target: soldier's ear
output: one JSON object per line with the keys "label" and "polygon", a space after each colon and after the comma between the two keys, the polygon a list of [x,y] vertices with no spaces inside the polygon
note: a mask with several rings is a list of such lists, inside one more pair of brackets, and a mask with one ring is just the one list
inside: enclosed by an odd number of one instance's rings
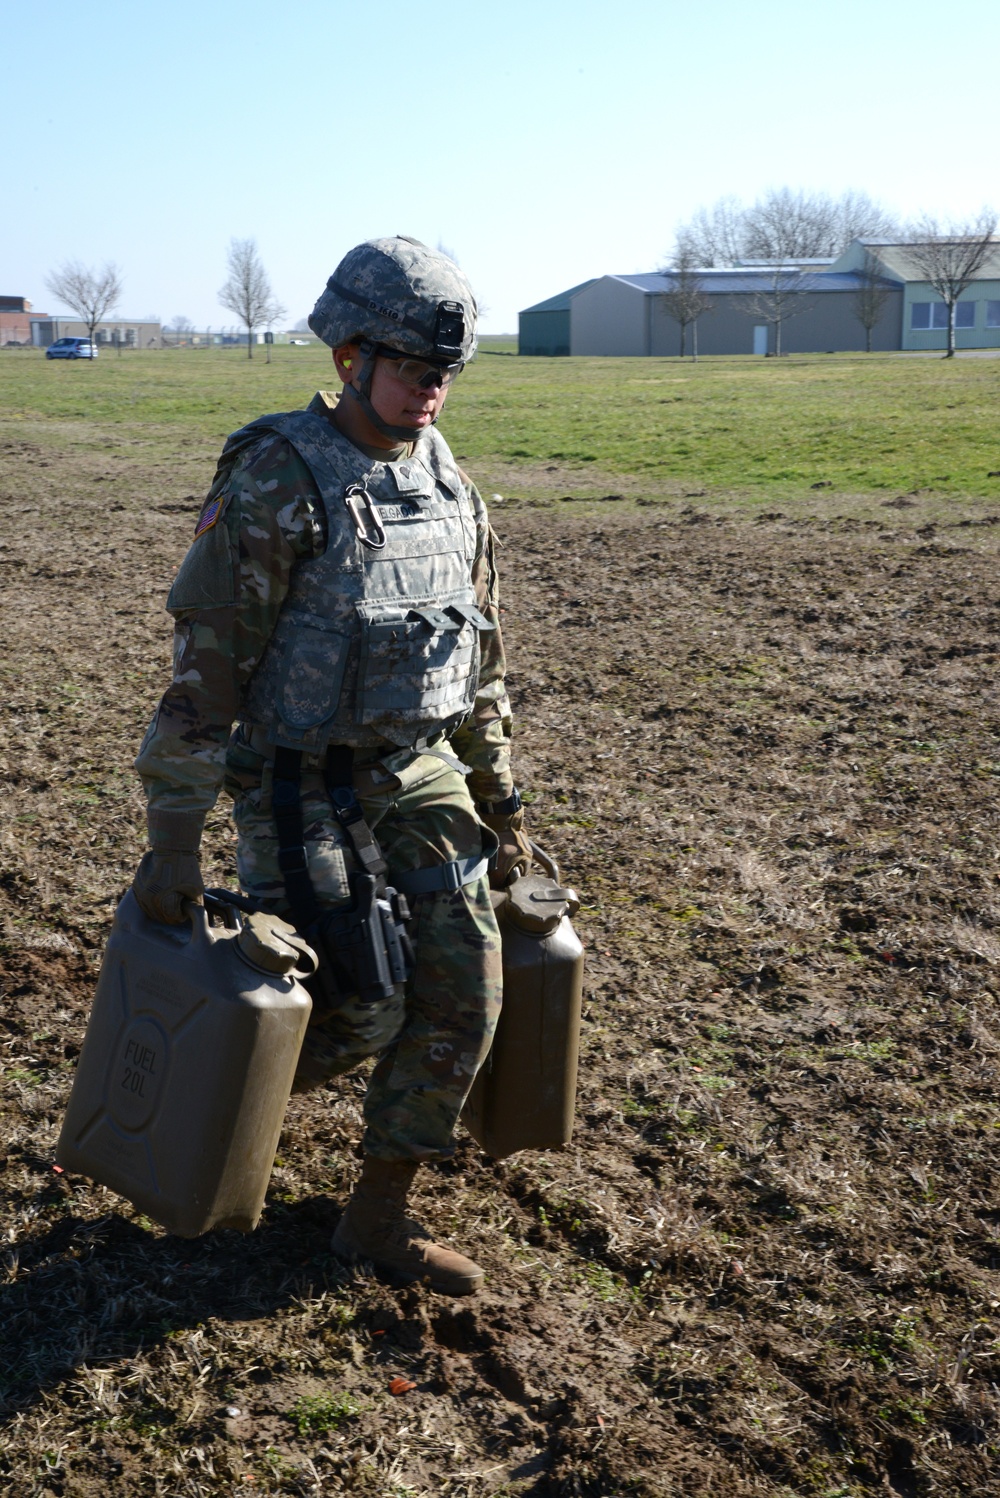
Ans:
{"label": "soldier's ear", "polygon": [[354,344],[345,344],[333,350],[333,357],[338,376],[345,384],[350,383],[354,377],[354,369],[358,356],[358,350]]}

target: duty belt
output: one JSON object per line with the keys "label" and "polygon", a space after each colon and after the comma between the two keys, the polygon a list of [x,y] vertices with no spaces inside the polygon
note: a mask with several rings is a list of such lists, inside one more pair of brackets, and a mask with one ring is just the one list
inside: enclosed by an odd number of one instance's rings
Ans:
{"label": "duty belt", "polygon": [[[318,918],[319,907],[308,869],[301,801],[302,751],[273,747],[272,809],[279,843],[278,864],[296,921],[308,926]],[[348,746],[330,746],[321,766],[315,759],[311,763],[320,768],[333,811],[348,840],[362,873],[373,878],[382,889],[389,870],[373,833],[365,819],[353,785],[354,750]],[[481,853],[439,864],[430,868],[390,874],[394,888],[412,899],[441,891],[453,892],[487,874],[494,858]]]}

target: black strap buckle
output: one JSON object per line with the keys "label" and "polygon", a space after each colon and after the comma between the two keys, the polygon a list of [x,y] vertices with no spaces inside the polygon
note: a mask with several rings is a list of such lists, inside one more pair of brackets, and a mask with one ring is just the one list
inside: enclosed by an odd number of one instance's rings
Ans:
{"label": "black strap buckle", "polygon": [[522,800],[519,790],[515,787],[512,793],[509,797],[493,802],[477,802],[477,811],[482,815],[490,816],[503,815],[512,815],[522,808]]}
{"label": "black strap buckle", "polygon": [[306,852],[304,845],[285,847],[279,846],[277,861],[279,869],[283,874],[308,873],[308,864]]}

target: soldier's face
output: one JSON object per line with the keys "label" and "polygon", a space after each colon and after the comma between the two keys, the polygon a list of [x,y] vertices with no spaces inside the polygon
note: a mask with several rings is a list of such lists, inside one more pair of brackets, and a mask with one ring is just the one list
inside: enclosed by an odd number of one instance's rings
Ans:
{"label": "soldier's face", "polygon": [[434,422],[444,405],[448,389],[447,385],[434,385],[427,389],[409,385],[398,378],[395,363],[379,356],[376,362],[372,382],[370,399],[378,414],[387,424],[412,428],[416,435]]}

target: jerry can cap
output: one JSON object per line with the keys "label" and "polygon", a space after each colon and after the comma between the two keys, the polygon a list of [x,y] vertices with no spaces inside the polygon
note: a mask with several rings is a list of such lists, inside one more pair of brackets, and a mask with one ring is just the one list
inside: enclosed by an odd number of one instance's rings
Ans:
{"label": "jerry can cap", "polygon": [[316,968],[316,959],[311,949],[288,922],[275,915],[262,912],[255,912],[244,917],[237,938],[237,947],[240,954],[251,966],[268,973],[287,975],[302,967],[296,976],[309,976]]}
{"label": "jerry can cap", "polygon": [[546,934],[553,932],[564,917],[574,915],[579,908],[579,898],[571,888],[561,886],[545,874],[529,873],[516,880],[508,888],[504,914],[514,925],[525,931]]}

